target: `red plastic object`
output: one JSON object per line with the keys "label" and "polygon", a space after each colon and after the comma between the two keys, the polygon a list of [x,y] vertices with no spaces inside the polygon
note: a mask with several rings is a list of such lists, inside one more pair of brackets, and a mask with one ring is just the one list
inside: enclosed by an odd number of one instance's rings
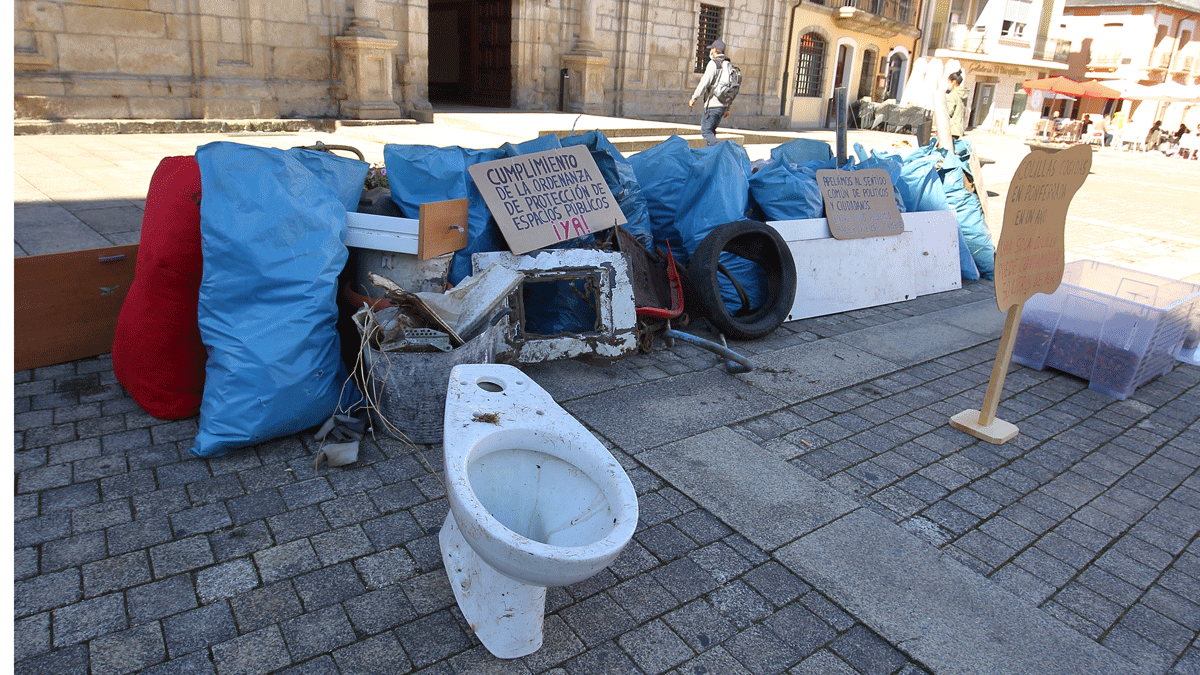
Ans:
{"label": "red plastic object", "polygon": [[669,309],[654,307],[635,307],[636,314],[640,316],[658,319],[676,319],[683,311],[683,294],[681,282],[669,244],[666,257],[668,282],[670,289],[671,305]]}
{"label": "red plastic object", "polygon": [[205,380],[206,351],[201,341],[197,318],[199,289],[202,273],[200,218],[201,175],[194,156],[164,157],[153,174],[147,195],[134,278],[120,312],[115,331],[112,355],[113,370],[118,380],[145,411],[160,419],[180,419],[198,414]]}

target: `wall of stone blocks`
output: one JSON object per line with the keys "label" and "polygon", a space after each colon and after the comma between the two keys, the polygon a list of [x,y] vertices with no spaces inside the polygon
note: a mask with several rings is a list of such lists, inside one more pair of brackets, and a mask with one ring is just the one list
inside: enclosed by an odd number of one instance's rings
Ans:
{"label": "wall of stone blocks", "polygon": [[14,89],[17,115],[53,118],[93,118],[286,117],[330,115],[336,113],[337,61],[330,37],[344,29],[341,4],[322,0],[138,0],[17,0],[14,9]]}
{"label": "wall of stone blocks", "polygon": [[[332,38],[345,33],[352,16],[352,2],[331,0],[17,0],[14,9],[14,92],[17,117],[54,119],[253,118],[338,116],[338,101],[346,96],[339,77],[339,56]],[[666,3],[655,0],[593,0],[595,45],[607,63],[602,67],[603,97],[610,115],[694,122],[698,112],[687,107],[687,97],[701,76],[693,70],[700,0]],[[558,110],[563,59],[577,41],[582,0],[513,0],[513,107],[524,110]],[[735,112],[744,119],[777,116],[788,3],[781,0],[705,0],[724,9],[722,34],[745,79]],[[394,99],[406,113],[428,107],[428,5],[423,0],[375,0],[375,17],[384,36],[399,43],[394,52]]]}
{"label": "wall of stone blocks", "polygon": [[[612,102],[611,115],[694,123],[700,112],[688,108],[687,101],[702,74],[693,72],[701,2],[694,0],[676,3],[663,3],[656,0],[597,0],[596,41],[605,54],[611,55],[605,97]],[[703,3],[723,9],[721,35],[728,46],[728,54],[743,72],[743,85],[735,106],[735,113],[741,117],[759,119],[778,115],[779,105],[778,82],[782,74],[781,46],[784,41],[787,3],[776,0],[749,0],[741,3],[728,0],[707,0]]]}

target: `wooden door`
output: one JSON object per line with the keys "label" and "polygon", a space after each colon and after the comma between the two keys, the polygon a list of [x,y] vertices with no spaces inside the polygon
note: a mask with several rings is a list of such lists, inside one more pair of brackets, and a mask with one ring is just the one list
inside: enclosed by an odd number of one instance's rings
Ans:
{"label": "wooden door", "polygon": [[512,0],[476,0],[477,24],[477,86],[474,93],[479,105],[506,107],[511,106],[512,82],[511,51],[512,47]]}

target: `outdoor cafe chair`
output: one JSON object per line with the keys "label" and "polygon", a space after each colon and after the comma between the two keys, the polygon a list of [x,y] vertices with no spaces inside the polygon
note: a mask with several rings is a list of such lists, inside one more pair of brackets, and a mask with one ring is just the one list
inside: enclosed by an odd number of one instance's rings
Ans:
{"label": "outdoor cafe chair", "polygon": [[1073,121],[1063,124],[1060,128],[1055,140],[1070,142],[1074,142],[1078,140],[1080,133],[1080,122]]}

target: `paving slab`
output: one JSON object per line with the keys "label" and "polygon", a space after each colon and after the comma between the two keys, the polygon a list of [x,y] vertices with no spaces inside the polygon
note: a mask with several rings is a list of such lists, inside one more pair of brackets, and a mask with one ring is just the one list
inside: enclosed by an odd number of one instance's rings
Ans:
{"label": "paving slab", "polygon": [[926,320],[938,322],[976,333],[991,339],[1000,337],[1003,331],[1006,315],[998,309],[994,298],[987,300],[982,300],[932,312],[923,316]]}
{"label": "paving slab", "polygon": [[851,346],[900,366],[910,366],[978,345],[993,338],[932,318],[928,314],[887,324],[866,328],[837,336],[832,340]]}
{"label": "paving slab", "polygon": [[740,377],[758,389],[772,396],[792,404],[829,393],[900,369],[899,365],[842,341],[825,339],[754,356],[755,370]]}
{"label": "paving slab", "polygon": [[1042,675],[1052,670],[1058,675],[1131,675],[1146,671],[1038,610],[990,581],[945,556],[920,539],[868,510],[859,509],[775,553],[779,561],[865,622],[889,642],[896,645],[940,675]]}
{"label": "paving slab", "polygon": [[568,402],[563,407],[627,452],[634,454],[680,438],[685,438],[722,426],[737,422],[785,407],[783,402],[754,388],[736,376],[726,373],[720,365],[710,370],[685,374],[605,392]]}
{"label": "paving slab", "polygon": [[798,537],[824,526],[858,507],[854,502],[727,428],[721,428],[641,453],[637,458],[658,475],[765,551],[773,551]]}

